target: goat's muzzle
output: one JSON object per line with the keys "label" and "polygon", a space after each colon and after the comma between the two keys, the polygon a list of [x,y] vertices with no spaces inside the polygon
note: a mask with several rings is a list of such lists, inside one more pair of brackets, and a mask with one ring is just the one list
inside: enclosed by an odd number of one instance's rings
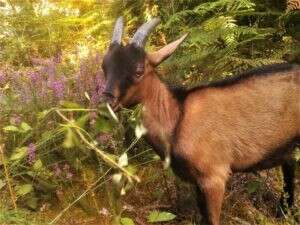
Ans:
{"label": "goat's muzzle", "polygon": [[105,91],[101,94],[103,94],[103,98],[104,102],[109,104],[114,111],[117,111],[120,107],[120,105],[118,100],[111,92],[107,92]]}

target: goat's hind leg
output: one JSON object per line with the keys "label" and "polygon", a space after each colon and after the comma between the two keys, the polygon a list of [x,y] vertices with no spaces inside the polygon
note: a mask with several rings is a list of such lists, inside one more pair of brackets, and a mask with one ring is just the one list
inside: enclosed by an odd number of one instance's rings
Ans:
{"label": "goat's hind leg", "polygon": [[214,175],[210,174],[210,175],[206,177],[202,177],[197,180],[198,186],[198,205],[200,210],[202,214],[204,224],[211,225],[220,225],[220,217],[222,205],[223,200],[225,191],[225,187],[227,179],[224,179],[224,177],[219,177],[218,175]]}
{"label": "goat's hind leg", "polygon": [[197,205],[201,215],[201,225],[204,225],[209,224],[208,217],[209,216],[207,206],[205,195],[203,191],[197,184],[196,187],[196,195]]}
{"label": "goat's hind leg", "polygon": [[283,192],[280,201],[280,208],[278,214],[279,217],[281,217],[283,213],[287,213],[288,209],[292,207],[294,203],[294,199],[295,181],[295,174],[296,164],[295,160],[285,162],[282,166],[282,170],[284,182]]}

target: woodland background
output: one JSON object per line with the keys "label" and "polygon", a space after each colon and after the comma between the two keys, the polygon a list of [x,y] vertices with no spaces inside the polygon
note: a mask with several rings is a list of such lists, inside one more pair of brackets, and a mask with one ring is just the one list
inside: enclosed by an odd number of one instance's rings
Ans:
{"label": "woodland background", "polygon": [[[128,0],[0,0],[0,224],[101,224],[120,224],[124,225],[141,224],[178,224],[189,225],[196,224],[199,219],[193,195],[193,188],[177,179],[170,170],[164,170],[160,161],[153,151],[142,139],[143,130],[140,123],[140,105],[134,109],[124,109],[115,116],[101,103],[104,84],[101,68],[102,56],[109,44],[114,22],[118,16],[124,15],[126,23],[124,42],[128,41],[138,26],[156,15],[162,19],[161,24],[150,37],[147,50],[156,49],[188,32],[189,37],[176,53],[158,69],[166,81],[189,88],[229,76],[262,65],[285,62],[300,63],[300,1],[270,0],[138,0],[134,1]],[[297,223],[295,218],[300,217],[300,189],[297,190],[297,205],[292,216],[290,211],[284,220],[275,219],[276,208],[282,187],[281,173],[279,169],[255,174],[237,174],[228,184],[222,217],[225,224],[293,225]],[[300,159],[299,149],[295,158]]]}

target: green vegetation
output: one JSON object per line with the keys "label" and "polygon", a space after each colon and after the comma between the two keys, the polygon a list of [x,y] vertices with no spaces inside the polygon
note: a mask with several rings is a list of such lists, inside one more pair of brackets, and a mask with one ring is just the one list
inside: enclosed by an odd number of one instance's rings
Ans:
{"label": "green vegetation", "polygon": [[[105,105],[101,103],[104,80],[101,68],[102,56],[110,41],[113,24],[118,15],[124,15],[127,23],[124,41],[128,41],[138,25],[152,17],[159,16],[162,20],[161,24],[150,38],[148,49],[155,49],[187,32],[190,36],[177,53],[160,68],[160,72],[173,75],[164,79],[175,84],[189,88],[234,74],[258,66],[286,61],[300,63],[300,10],[287,10],[286,1],[238,0],[164,0],[160,1],[150,0],[100,0],[63,0],[59,1],[49,0],[7,0],[0,3],[0,224],[120,224],[125,225],[153,223],[158,224],[195,224],[199,220],[192,188],[174,177],[171,171],[163,169],[158,157],[143,140],[143,128],[140,123],[140,105],[134,109],[124,109],[116,115]],[[297,224],[295,217],[300,216],[300,211],[295,210],[294,216],[289,212],[284,220],[275,219],[276,204],[282,187],[280,171],[275,169],[270,172],[263,172],[258,175],[236,175],[229,183],[222,216],[226,224],[290,225]],[[297,204],[300,205],[299,188],[297,194]]]}

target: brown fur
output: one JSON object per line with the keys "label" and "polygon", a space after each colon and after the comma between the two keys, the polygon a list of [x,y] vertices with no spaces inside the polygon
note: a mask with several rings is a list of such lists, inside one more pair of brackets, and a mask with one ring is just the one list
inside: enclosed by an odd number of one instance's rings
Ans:
{"label": "brown fur", "polygon": [[290,158],[292,152],[283,150],[275,157],[266,159],[284,145],[300,136],[300,86],[299,82],[300,72],[299,68],[287,72],[270,75],[254,76],[231,85],[222,87],[212,87],[196,90],[189,94],[181,107],[179,103],[172,95],[171,91],[158,79],[153,70],[148,68],[148,72],[143,80],[139,85],[138,92],[141,97],[140,101],[145,107],[143,120],[148,132],[148,138],[154,142],[163,143],[159,138],[163,134],[171,143],[173,135],[177,137],[172,144],[172,152],[186,163],[190,173],[204,194],[208,210],[209,223],[213,225],[219,225],[219,220],[223,196],[226,182],[232,172],[248,170],[255,170],[255,165],[262,162],[261,168],[268,168],[282,163],[283,159]]}
{"label": "brown fur", "polygon": [[[283,77],[281,74],[269,76],[253,77],[237,84],[221,88],[210,88],[196,91],[188,96],[184,104],[184,114],[180,125],[177,144],[179,152],[182,149],[190,149],[189,151],[183,150],[184,156],[193,159],[193,164],[200,164],[203,166],[213,161],[215,165],[219,162],[228,164],[233,171],[240,171],[250,167],[256,163],[262,160],[273,151],[282,145],[291,141],[295,138],[300,135],[300,94],[299,85],[293,82],[295,76],[300,76],[300,69],[287,73]],[[205,150],[199,149],[199,146],[204,146]],[[218,154],[210,154],[219,150]]]}
{"label": "brown fur", "polygon": [[[184,100],[179,102],[178,97],[167,85],[160,81],[155,72],[154,67],[173,53],[186,36],[186,35],[153,54],[142,54],[141,49],[137,49],[133,46],[113,46],[105,59],[104,67],[108,72],[104,71],[109,81],[106,88],[106,95],[113,99],[114,105],[131,106],[141,102],[144,106],[143,117],[143,123],[148,131],[147,138],[162,158],[171,156],[171,166],[176,174],[198,185],[200,209],[210,225],[219,225],[220,215],[226,183],[232,172],[243,171],[251,171],[259,169],[265,169],[284,164],[284,170],[286,185],[285,189],[292,195],[294,190],[293,181],[294,175],[286,161],[290,163],[294,144],[300,139],[300,67],[291,67],[287,70],[277,69],[257,75],[253,74],[250,76],[232,81],[223,85],[201,87],[186,93]],[[137,65],[141,65],[141,59],[143,59],[143,75],[139,71]],[[120,90],[115,93],[111,90],[118,85]],[[290,206],[294,202],[291,195],[288,200]],[[135,61],[130,61],[127,56],[135,56]],[[125,84],[122,90],[118,84]]]}

